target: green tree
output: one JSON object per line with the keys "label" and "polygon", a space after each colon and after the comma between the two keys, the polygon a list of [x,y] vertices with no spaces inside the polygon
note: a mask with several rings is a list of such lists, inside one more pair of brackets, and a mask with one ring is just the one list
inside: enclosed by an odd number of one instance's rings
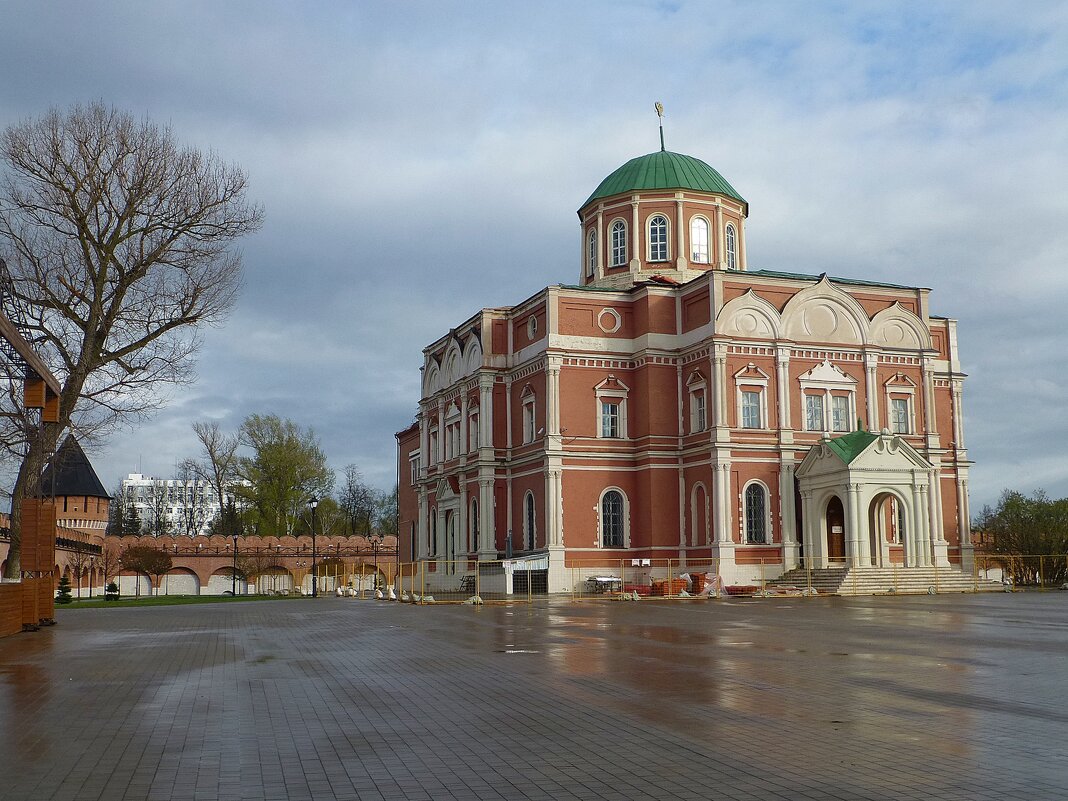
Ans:
{"label": "green tree", "polygon": [[45,461],[66,429],[75,425],[83,437],[149,414],[160,406],[168,388],[191,377],[200,325],[221,323],[231,308],[240,285],[241,257],[232,247],[237,239],[259,228],[263,217],[259,207],[246,201],[247,175],[213,155],[178,145],[170,130],[96,102],[15,124],[0,134],[0,257],[9,271],[9,306],[18,310],[16,323],[60,381],[58,421],[40,425],[16,405],[4,404],[11,431],[25,431],[22,444],[0,435],[20,464],[12,492],[10,544],[5,577],[20,576],[21,500],[34,495]]}
{"label": "green tree", "polygon": [[1005,490],[995,508],[986,507],[979,516],[977,527],[985,534],[990,552],[1006,556],[1004,562],[1016,584],[1062,584],[1068,576],[1068,499],[1052,500],[1042,491],[1037,491],[1030,498],[1016,491]]}
{"label": "green tree", "polygon": [[60,577],[55,602],[59,604],[68,604],[72,602],[71,587],[69,575],[65,574]]}
{"label": "green tree", "polygon": [[235,485],[235,492],[247,502],[256,532],[263,536],[291,534],[310,497],[322,498],[329,494],[334,482],[333,472],[328,468],[325,455],[314,432],[276,415],[249,415],[242,424],[240,435],[242,445],[250,449],[251,455],[238,458],[237,472],[249,485]]}

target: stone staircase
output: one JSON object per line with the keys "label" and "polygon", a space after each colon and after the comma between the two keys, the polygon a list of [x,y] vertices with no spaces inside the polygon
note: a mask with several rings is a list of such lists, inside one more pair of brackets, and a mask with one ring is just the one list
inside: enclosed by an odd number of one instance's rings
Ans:
{"label": "stone staircase", "polygon": [[795,587],[802,589],[812,586],[820,594],[853,595],[906,594],[962,593],[1004,591],[1002,583],[965,575],[957,567],[848,567],[844,565],[819,569],[796,568],[767,583],[769,587]]}

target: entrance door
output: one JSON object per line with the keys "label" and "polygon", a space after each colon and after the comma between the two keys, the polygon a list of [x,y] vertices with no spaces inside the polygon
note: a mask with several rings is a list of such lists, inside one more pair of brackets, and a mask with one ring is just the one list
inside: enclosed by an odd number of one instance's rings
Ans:
{"label": "entrance door", "polygon": [[841,562],[845,560],[844,508],[840,499],[836,496],[829,501],[826,514],[827,545],[828,560]]}

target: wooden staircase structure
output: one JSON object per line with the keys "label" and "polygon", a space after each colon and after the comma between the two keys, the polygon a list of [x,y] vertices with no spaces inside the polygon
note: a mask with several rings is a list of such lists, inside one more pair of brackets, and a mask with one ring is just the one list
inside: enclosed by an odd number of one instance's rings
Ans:
{"label": "wooden staircase structure", "polygon": [[810,588],[821,594],[848,596],[893,594],[920,594],[965,593],[1005,591],[1003,583],[965,574],[958,567],[907,567],[901,566],[881,567],[840,565],[824,568],[796,568],[767,583],[768,587],[782,588],[793,587],[802,590]]}

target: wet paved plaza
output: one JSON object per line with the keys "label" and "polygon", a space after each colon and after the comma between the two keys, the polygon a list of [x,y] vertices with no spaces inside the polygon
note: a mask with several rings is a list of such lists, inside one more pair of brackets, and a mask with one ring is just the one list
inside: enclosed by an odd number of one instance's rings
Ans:
{"label": "wet paved plaza", "polygon": [[1068,598],[1067,593],[661,603],[538,603],[530,607],[423,607],[332,598],[128,609],[60,610],[53,629],[0,640],[0,799],[317,799],[701,799],[1068,799]]}

